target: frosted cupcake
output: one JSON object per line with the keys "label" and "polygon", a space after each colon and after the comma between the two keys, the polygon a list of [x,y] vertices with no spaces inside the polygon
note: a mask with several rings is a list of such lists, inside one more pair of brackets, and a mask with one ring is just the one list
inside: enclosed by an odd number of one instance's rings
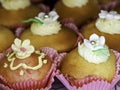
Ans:
{"label": "frosted cupcake", "polygon": [[89,38],[89,36],[93,33],[98,33],[96,34],[105,36],[106,40],[106,44],[110,47],[109,48],[119,51],[120,51],[120,41],[119,43],[120,37],[120,27],[119,29],[120,23],[120,14],[119,14],[115,11],[111,11],[109,12],[101,10],[100,14],[99,12],[99,17],[96,21],[89,24],[83,27],[83,30],[82,28],[81,32],[85,38]]}
{"label": "frosted cupcake", "polygon": [[84,38],[84,42],[82,44],[78,43],[78,47],[77,48],[73,50],[64,57],[63,58],[61,63],[60,64],[60,72],[57,76],[60,81],[69,89],[67,90],[112,90],[112,89],[116,83],[120,80],[119,69],[120,71],[119,65],[120,67],[120,53],[114,51],[109,49],[105,44],[105,40],[104,36],[99,36],[95,34],[92,34],[89,40],[85,39]]}
{"label": "frosted cupcake", "polygon": [[77,40],[78,36],[78,34],[70,28],[66,27],[63,25],[57,20],[59,16],[55,11],[52,11],[47,14],[43,13],[43,12],[38,15],[37,17],[29,19],[26,21],[24,22],[35,21],[31,24],[30,28],[29,28],[25,30],[21,33],[20,37],[22,40],[26,39],[30,39],[32,44],[33,45],[34,45],[36,49],[40,48],[41,47],[47,47],[45,46],[53,48],[60,52],[69,51],[73,48]]}
{"label": "frosted cupcake", "polygon": [[55,73],[54,74],[55,67],[54,58],[57,54],[58,53],[54,50],[49,48],[43,48],[40,50],[35,50],[35,48],[30,44],[30,40],[28,39],[23,41],[23,42],[19,39],[17,37],[11,47],[12,48],[12,52],[9,52],[8,55],[2,58],[0,58],[1,59],[0,64],[0,87],[5,88],[9,87],[10,89],[19,90],[36,90],[40,89],[49,90],[53,81],[55,80],[53,80]]}
{"label": "frosted cupcake", "polygon": [[60,15],[60,20],[63,19],[67,19],[71,21],[75,22],[75,24],[80,25],[90,19],[96,17],[99,12],[99,6],[97,0],[59,0],[56,4],[54,8],[55,8],[56,12]]}
{"label": "frosted cupcake", "polygon": [[28,18],[36,16],[41,10],[41,9],[33,5],[32,5],[30,0],[0,0],[1,5],[0,6],[0,14],[1,12],[0,17],[0,24],[5,26],[14,28],[18,26],[22,26],[23,25],[22,21],[25,19],[29,19]]}
{"label": "frosted cupcake", "polygon": [[0,25],[0,55],[3,51],[4,53],[9,47],[10,49],[10,47],[14,40],[15,36],[11,30],[5,27]]}

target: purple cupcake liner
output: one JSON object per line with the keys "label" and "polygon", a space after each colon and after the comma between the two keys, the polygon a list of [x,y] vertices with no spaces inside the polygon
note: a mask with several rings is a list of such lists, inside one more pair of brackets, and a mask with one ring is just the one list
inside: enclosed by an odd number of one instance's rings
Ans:
{"label": "purple cupcake liner", "polygon": [[[85,79],[78,81],[79,80],[74,80],[73,78],[66,75],[64,75],[60,72],[59,68],[56,73],[57,73],[56,76],[63,84],[68,90],[112,90],[112,89],[120,79],[120,53],[116,51],[112,51],[115,53],[117,61],[116,66],[116,70],[117,68],[116,73],[112,81],[110,82],[107,81],[98,77],[86,77]],[[62,58],[60,59],[63,60],[61,59],[65,56],[58,56]],[[71,81],[73,82],[71,83],[75,85],[71,85],[70,81]],[[81,86],[79,87],[76,86]],[[59,59],[58,61],[60,61]]]}
{"label": "purple cupcake liner", "polygon": [[[44,79],[45,80],[39,81],[40,80],[36,81],[38,80],[34,81],[30,80],[32,81],[29,80],[29,81],[18,82],[11,84],[8,83],[6,79],[1,76],[0,77],[0,82],[1,80],[0,84],[0,88],[8,88],[9,86],[10,89],[21,90],[28,90],[28,86],[29,88],[29,90],[32,90],[32,88],[37,88],[37,90],[49,90],[52,86],[53,81],[54,83],[54,77],[56,73],[55,74],[57,64],[56,66],[55,62],[55,59],[54,59],[57,55],[58,57],[58,55],[57,51],[51,48],[46,47],[39,49],[50,57],[53,63],[50,70]],[[42,89],[41,87],[42,85]]]}

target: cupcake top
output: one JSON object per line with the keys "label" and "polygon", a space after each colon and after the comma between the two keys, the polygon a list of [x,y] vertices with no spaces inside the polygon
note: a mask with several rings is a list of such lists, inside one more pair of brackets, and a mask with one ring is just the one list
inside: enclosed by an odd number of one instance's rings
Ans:
{"label": "cupcake top", "polygon": [[30,6],[31,3],[30,0],[0,0],[0,2],[3,8],[7,10],[16,10],[23,9],[29,6]]}
{"label": "cupcake top", "polygon": [[81,7],[87,4],[89,0],[62,0],[63,4],[68,7],[74,8],[75,7]]}
{"label": "cupcake top", "polygon": [[61,30],[61,26],[60,22],[57,21],[57,20],[59,16],[55,11],[53,11],[49,12],[48,14],[46,14],[43,12],[39,13],[38,16],[34,17],[36,18],[31,18],[27,20],[23,21],[25,22],[29,22],[33,21],[33,22],[30,28],[31,32],[34,34],[43,36],[48,35],[56,34]]}
{"label": "cupcake top", "polygon": [[89,39],[90,40],[84,39],[84,42],[82,44],[78,43],[78,52],[80,56],[81,56],[86,60],[91,63],[100,64],[98,63],[106,62],[108,59],[110,55],[108,47],[105,45],[105,40],[104,36],[100,36],[100,38],[98,35],[94,34],[92,34]]}
{"label": "cupcake top", "polygon": [[120,27],[119,29],[120,23],[120,13],[119,15],[116,11],[112,11],[108,12],[103,10],[102,9],[100,14],[99,12],[99,17],[96,22],[96,24],[95,24],[98,30],[105,33],[112,34],[120,34]]}
{"label": "cupcake top", "polygon": [[[14,45],[13,43],[11,47],[13,51],[13,52],[8,54],[7,57],[7,62],[4,62],[4,68],[8,68],[9,67],[11,71],[14,71],[20,69],[20,70],[19,73],[20,76],[24,76],[24,74],[26,71],[24,73],[24,69],[27,69],[35,71],[39,69],[45,64],[47,63],[47,59],[44,58],[46,57],[45,53],[41,53],[40,51],[35,51],[34,47],[31,45],[30,44],[30,40],[26,39],[28,40],[24,40],[23,43],[20,39],[16,38],[14,41]],[[30,60],[31,62],[31,60],[26,58],[31,57],[29,56],[33,55],[33,53],[37,55],[38,57],[38,64],[36,66],[31,64],[30,64]],[[36,58],[35,56],[34,58]],[[27,61],[28,59],[29,61]],[[28,64],[27,62],[28,62],[29,62]],[[23,68],[21,69],[19,68]],[[10,63],[7,63],[8,62]]]}

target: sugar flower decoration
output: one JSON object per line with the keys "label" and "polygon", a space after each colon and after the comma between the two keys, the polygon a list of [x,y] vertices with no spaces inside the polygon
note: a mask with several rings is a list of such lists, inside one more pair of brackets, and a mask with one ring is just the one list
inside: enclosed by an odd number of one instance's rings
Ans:
{"label": "sugar flower decoration", "polygon": [[34,17],[37,19],[43,22],[44,23],[48,23],[53,22],[57,20],[59,16],[58,15],[55,11],[53,11],[49,12],[48,14],[46,14],[43,12],[39,13],[37,17]]}
{"label": "sugar flower decoration", "polygon": [[90,40],[84,39],[84,43],[81,43],[83,44],[78,43],[78,52],[80,56],[81,56],[87,61],[91,63],[100,64],[98,63],[106,62],[108,59],[110,55],[108,47],[105,45],[105,40],[104,36],[100,36],[100,38],[98,35],[94,34],[92,34],[89,39]]}
{"label": "sugar flower decoration", "polygon": [[42,24],[46,23],[50,23],[56,21],[59,17],[59,15],[54,11],[52,11],[47,14],[43,12],[41,12],[38,14],[39,15],[34,18],[31,18],[27,20],[23,21],[23,22],[27,23],[25,22],[31,22],[31,21]]}
{"label": "sugar flower decoration", "polygon": [[116,11],[112,11],[108,12],[103,10],[102,9],[100,14],[99,12],[99,17],[103,19],[118,19],[116,20],[120,19],[120,13],[119,15]]}
{"label": "sugar flower decoration", "polygon": [[105,39],[104,36],[100,36],[100,37],[96,34],[92,34],[89,39],[90,40],[84,39],[84,43],[86,47],[92,50],[97,50],[103,48],[104,48],[105,43]]}
{"label": "sugar flower decoration", "polygon": [[28,57],[34,52],[34,48],[31,44],[30,46],[30,40],[27,39],[22,42],[20,39],[16,38],[14,41],[14,45],[13,43],[11,47],[15,54],[17,58],[23,59]]}

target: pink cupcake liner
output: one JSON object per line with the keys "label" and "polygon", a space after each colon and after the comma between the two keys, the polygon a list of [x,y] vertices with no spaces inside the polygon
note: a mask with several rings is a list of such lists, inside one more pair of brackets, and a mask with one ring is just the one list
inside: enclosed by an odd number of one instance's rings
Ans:
{"label": "pink cupcake liner", "polygon": [[9,88],[9,87],[2,84],[0,84],[0,90],[14,90]]}
{"label": "pink cupcake liner", "polygon": [[[115,53],[117,59],[116,68],[116,73],[112,81],[110,82],[107,81],[101,78],[97,77],[87,77],[84,79],[79,81],[74,79],[73,78],[66,75],[64,75],[60,72],[59,68],[56,73],[57,73],[56,76],[63,84],[68,90],[112,90],[112,89],[120,79],[120,53],[116,51],[112,51]],[[61,57],[62,60],[63,56],[62,56],[58,56]],[[73,85],[72,86],[70,82],[72,82]],[[81,87],[76,87],[79,86]]]}
{"label": "pink cupcake liner", "polygon": [[19,27],[28,27],[30,25],[28,24],[22,23],[22,20],[21,23],[12,25],[7,28],[9,28],[13,31],[17,29]]}
{"label": "pink cupcake liner", "polygon": [[10,49],[12,48],[8,48],[8,49],[3,51],[3,52],[0,53],[0,60],[6,55],[13,50]]}
{"label": "pink cupcake liner", "polygon": [[41,3],[37,5],[40,9],[41,8],[42,11],[48,13],[50,11],[50,7],[42,3]]}
{"label": "pink cupcake liner", "polygon": [[108,10],[108,11],[113,9],[120,4],[120,1],[118,0],[114,0],[106,4],[101,4],[100,7],[101,9]]}
{"label": "pink cupcake liner", "polygon": [[64,19],[62,20],[61,21],[62,25],[74,31],[78,36],[78,37],[74,46],[73,49],[76,47],[78,42],[82,43],[84,38],[84,37],[80,32],[80,31],[76,25],[77,24],[75,24],[71,21],[68,20],[70,19]]}
{"label": "pink cupcake liner", "polygon": [[16,38],[17,36],[18,38],[23,31],[24,31],[25,27],[18,27],[15,31]]}
{"label": "pink cupcake liner", "polygon": [[[29,90],[27,89],[32,90],[32,88],[36,88],[38,90],[49,90],[52,86],[53,81],[54,83],[54,77],[56,73],[55,74],[56,68],[57,65],[54,63],[54,57],[58,56],[58,54],[54,49],[46,47],[42,48],[40,50],[45,53],[51,58],[53,63],[50,70],[44,79],[41,81],[37,80],[39,81],[35,80],[37,81],[31,81],[33,80],[19,82],[11,84],[8,83],[6,79],[1,76],[0,77],[0,82],[1,80],[0,85],[1,83],[0,88],[4,88],[2,87],[6,88],[9,87],[10,89],[19,90]],[[42,89],[41,87],[42,85]]]}

